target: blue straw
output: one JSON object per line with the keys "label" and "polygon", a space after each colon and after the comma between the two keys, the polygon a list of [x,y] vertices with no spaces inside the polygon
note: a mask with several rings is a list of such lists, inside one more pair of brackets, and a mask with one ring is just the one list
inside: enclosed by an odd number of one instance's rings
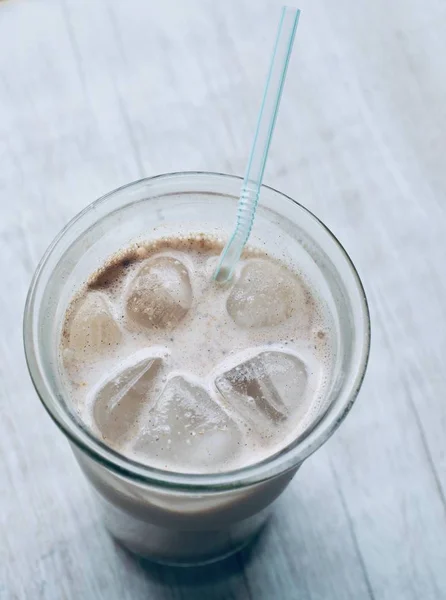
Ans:
{"label": "blue straw", "polygon": [[298,22],[301,10],[284,6],[282,11],[268,75],[265,87],[257,124],[238,204],[236,226],[220,257],[219,263],[213,275],[214,280],[224,283],[231,279],[233,272],[248,239],[253,225],[269,149],[274,129]]}

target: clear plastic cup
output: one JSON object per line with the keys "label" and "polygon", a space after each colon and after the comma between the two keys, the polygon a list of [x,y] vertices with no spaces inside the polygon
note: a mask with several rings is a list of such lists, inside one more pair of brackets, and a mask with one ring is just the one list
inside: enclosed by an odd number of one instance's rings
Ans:
{"label": "clear plastic cup", "polygon": [[29,370],[38,395],[50,415],[66,437],[102,508],[107,528],[116,539],[131,551],[161,563],[180,565],[202,564],[220,559],[242,548],[259,531],[276,499],[286,487],[303,461],[329,438],[348,413],[358,392],[366,369],[370,338],[370,321],[365,294],[353,264],[338,241],[318,219],[294,200],[264,185],[250,244],[267,248],[273,255],[285,247],[317,284],[332,313],[336,339],[333,372],[325,403],[306,432],[281,451],[258,463],[227,473],[187,474],[158,470],[126,458],[107,446],[84,426],[73,408],[59,369],[58,349],[64,312],[73,295],[91,273],[112,254],[137,239],[148,239],[180,231],[230,232],[239,194],[241,179],[221,174],[191,172],[170,174],[137,181],[112,192],[91,204],[68,224],[52,243],[36,270],[26,302],[24,321],[24,344]]}

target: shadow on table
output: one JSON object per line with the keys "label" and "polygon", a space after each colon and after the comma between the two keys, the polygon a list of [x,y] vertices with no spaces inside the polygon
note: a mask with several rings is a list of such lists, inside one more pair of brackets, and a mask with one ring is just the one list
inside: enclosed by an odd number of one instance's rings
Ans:
{"label": "shadow on table", "polygon": [[172,599],[172,588],[179,590],[178,597],[182,600],[196,600],[199,596],[200,600],[225,600],[229,598],[244,598],[249,596],[244,570],[255,555],[258,547],[267,543],[268,531],[271,526],[269,522],[262,530],[250,543],[245,549],[223,560],[207,565],[195,567],[175,567],[158,565],[147,560],[137,558],[121,548],[120,552],[126,555],[128,559],[134,562],[134,567],[144,574],[153,583],[157,584],[158,589],[157,600]]}

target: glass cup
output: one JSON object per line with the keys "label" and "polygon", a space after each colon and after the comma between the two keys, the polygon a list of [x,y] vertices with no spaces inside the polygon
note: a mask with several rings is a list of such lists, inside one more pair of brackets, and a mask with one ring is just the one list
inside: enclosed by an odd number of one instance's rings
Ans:
{"label": "glass cup", "polygon": [[24,344],[29,371],[36,390],[45,408],[66,437],[102,508],[106,525],[112,535],[132,552],[164,564],[193,565],[218,560],[242,548],[257,533],[267,517],[274,501],[286,487],[304,460],[328,439],[348,413],[357,395],[366,369],[370,338],[370,321],[365,294],[353,264],[335,237],[314,215],[292,199],[267,186],[262,186],[261,201],[249,243],[265,248],[273,255],[285,252],[296,261],[317,285],[332,314],[335,335],[334,366],[325,401],[307,429],[289,445],[265,460],[230,472],[203,474],[190,474],[162,471],[132,460],[111,449],[86,428],[73,408],[59,368],[58,351],[64,313],[72,296],[92,273],[113,253],[139,239],[153,239],[181,231],[229,234],[233,228],[241,178],[221,174],[190,172],[163,175],[138,181],[120,188],[95,201],[72,220],[55,239],[39,264],[29,290],[24,317]]}

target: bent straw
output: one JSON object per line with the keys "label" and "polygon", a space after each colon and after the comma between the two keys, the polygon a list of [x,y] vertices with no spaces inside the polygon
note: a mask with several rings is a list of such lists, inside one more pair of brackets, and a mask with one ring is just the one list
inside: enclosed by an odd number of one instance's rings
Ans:
{"label": "bent straw", "polygon": [[282,11],[272,57],[259,114],[255,133],[238,203],[236,226],[220,257],[219,263],[213,275],[214,280],[224,283],[231,279],[233,272],[248,239],[253,225],[267,158],[276,120],[296,30],[301,10],[284,6]]}

